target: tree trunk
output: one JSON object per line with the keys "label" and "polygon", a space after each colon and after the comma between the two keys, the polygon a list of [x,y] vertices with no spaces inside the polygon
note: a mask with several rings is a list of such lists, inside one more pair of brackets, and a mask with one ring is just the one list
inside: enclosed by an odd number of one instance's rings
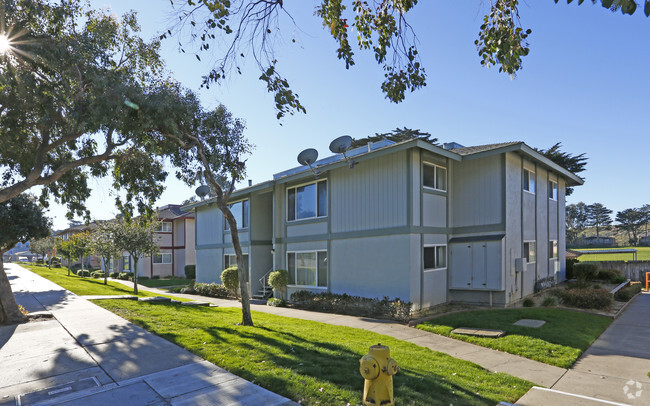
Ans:
{"label": "tree trunk", "polygon": [[2,251],[0,254],[0,324],[15,324],[25,322],[28,318],[21,313],[16,302],[7,276],[4,270],[3,256],[6,251]]}
{"label": "tree trunk", "polygon": [[132,254],[131,255],[134,259],[133,279],[134,287],[134,293],[137,297],[138,293],[137,272],[137,269],[138,257]]}
{"label": "tree trunk", "polygon": [[253,323],[250,308],[248,286],[247,286],[243,256],[239,239],[236,220],[226,205],[223,209],[220,205],[220,208],[229,224],[231,234],[231,238],[237,259],[239,282],[241,294],[242,314],[242,320],[241,324],[247,326],[253,326]]}

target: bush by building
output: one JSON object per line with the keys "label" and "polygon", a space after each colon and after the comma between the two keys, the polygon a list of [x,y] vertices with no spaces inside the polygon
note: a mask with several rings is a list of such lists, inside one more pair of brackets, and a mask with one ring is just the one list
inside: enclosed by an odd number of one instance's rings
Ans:
{"label": "bush by building", "polygon": [[294,307],[310,310],[370,317],[384,317],[406,322],[410,319],[412,303],[402,301],[398,298],[391,300],[386,296],[382,299],[374,298],[368,298],[343,294],[337,294],[325,292],[316,294],[305,290],[296,292],[291,295],[291,302]]}

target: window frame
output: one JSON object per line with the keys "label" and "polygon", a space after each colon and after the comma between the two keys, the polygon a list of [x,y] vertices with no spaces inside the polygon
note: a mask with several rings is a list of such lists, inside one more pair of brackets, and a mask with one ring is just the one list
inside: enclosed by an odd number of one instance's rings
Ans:
{"label": "window frame", "polygon": [[[523,190],[534,195],[536,194],[536,172],[528,169],[526,169],[524,167],[522,177]],[[526,182],[526,174],[528,174],[528,182]],[[530,189],[532,184],[532,192]]]}
{"label": "window frame", "polygon": [[[433,163],[429,162],[423,161],[422,170],[422,184],[423,188],[424,188],[441,192],[448,192],[448,172],[447,167]],[[429,186],[424,183],[425,176],[424,175],[424,171],[427,166],[434,168],[434,174],[433,178],[434,182],[434,186]],[[444,189],[440,188],[438,184],[438,172],[440,169],[444,170],[445,182]]]}
{"label": "window frame", "polygon": [[[173,229],[173,223],[168,221],[162,221],[160,224],[159,228],[158,228],[153,232],[160,233],[172,233]],[[165,230],[165,229],[167,225],[169,226],[169,230]]]}
{"label": "window frame", "polygon": [[548,188],[549,194],[549,199],[552,200],[557,201],[558,199],[558,182],[553,180],[549,180],[549,190]]}
{"label": "window frame", "polygon": [[[161,252],[161,253],[153,255],[151,259],[152,260],[152,264],[157,265],[168,265],[173,263],[173,257],[172,253],[166,252]],[[155,257],[160,257],[161,262],[157,262],[155,259],[157,258]],[[168,256],[169,260],[167,263],[164,259]]]}
{"label": "window frame", "polygon": [[[250,224],[249,215],[250,217],[250,199],[246,198],[241,200],[236,201],[228,205],[230,209],[231,207],[241,202],[241,215],[242,221],[240,225],[238,222],[238,230],[248,229]],[[222,216],[224,224],[224,231],[230,231],[229,225],[224,214]],[[244,202],[248,202],[248,210],[245,210],[244,206]]]}
{"label": "window frame", "polygon": [[[296,283],[292,284],[289,282],[288,286],[297,288],[318,289],[327,290],[329,286],[328,263],[329,256],[328,252],[325,248],[324,250],[306,250],[286,251],[285,257],[286,261],[286,267],[289,274],[290,281],[291,279],[289,264],[289,255],[294,253],[294,256],[298,254],[313,253],[316,257],[316,285],[300,285]],[[319,286],[318,284],[320,272],[319,265],[318,253],[325,253],[326,255],[325,261],[327,261],[325,267],[324,271],[326,275],[326,286]],[[297,269],[295,266],[295,258],[294,261],[294,276],[293,280],[297,283]]]}
{"label": "window frame", "polygon": [[[536,240],[525,240],[523,243],[523,257],[526,258],[527,265],[528,264],[536,263],[537,254],[536,245]],[[531,250],[531,245],[532,247],[533,260],[531,262],[530,258]],[[528,249],[526,249],[527,244],[528,245]]]}
{"label": "window frame", "polygon": [[[287,222],[296,222],[314,219],[324,219],[328,217],[329,213],[329,198],[328,179],[322,179],[295,185],[288,187],[286,187],[285,192],[286,211],[285,212]],[[297,196],[297,189],[303,187],[308,186],[313,184],[316,186],[316,194],[315,199],[316,205],[315,210],[316,216],[309,217],[297,218],[298,209],[297,208],[298,201]],[[318,215],[321,211],[319,195],[319,184],[325,182],[325,215]],[[294,219],[290,219],[289,194],[289,190],[295,190],[293,202],[294,206]]]}
{"label": "window frame", "polygon": [[556,240],[549,240],[549,259],[552,260],[558,260],[559,258],[559,250],[558,241]]}
{"label": "window frame", "polygon": [[[448,244],[423,244],[422,266],[424,272],[430,272],[435,271],[444,270],[448,268]],[[434,268],[426,268],[424,257],[424,250],[428,248],[434,248]],[[438,248],[444,248],[445,251],[444,256],[445,262],[445,266],[441,267],[437,267],[439,255],[438,254]]]}

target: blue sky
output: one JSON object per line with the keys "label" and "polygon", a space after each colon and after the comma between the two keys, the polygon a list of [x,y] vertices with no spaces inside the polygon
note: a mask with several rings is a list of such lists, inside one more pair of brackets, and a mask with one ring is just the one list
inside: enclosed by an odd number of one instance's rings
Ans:
{"label": "blue sky", "polygon": [[[615,211],[650,203],[646,168],[650,143],[646,124],[650,116],[650,82],[646,79],[650,60],[650,21],[640,10],[633,17],[616,14],[590,3],[556,4],[551,0],[540,0],[521,4],[520,13],[523,26],[533,30],[529,38],[531,51],[516,79],[481,66],[474,43],[489,2],[479,0],[459,2],[441,1],[422,1],[408,16],[419,38],[419,51],[428,75],[428,87],[407,96],[406,101],[397,105],[387,101],[379,89],[384,74],[370,54],[357,53],[356,65],[349,70],[336,57],[336,45],[313,13],[317,1],[285,1],[285,7],[296,19],[298,27],[285,25],[276,46],[279,71],[287,78],[307,109],[307,113],[276,120],[272,96],[267,94],[256,67],[251,64],[224,84],[198,91],[206,108],[222,103],[247,123],[246,137],[257,147],[247,161],[247,177],[257,183],[271,178],[272,174],[297,165],[296,156],[303,148],[316,148],[322,157],[329,155],[328,145],[331,140],[345,133],[357,138],[406,126],[428,132],[443,142],[455,141],[465,146],[508,141],[523,141],[532,147],[547,148],[560,141],[564,150],[576,154],[585,153],[588,159],[585,185],[577,188],[567,202],[602,203]],[[109,8],[118,15],[132,8],[138,11],[144,38],[150,38],[167,28],[170,17],[170,2],[92,0],[92,6]],[[163,56],[171,73],[188,88],[198,90],[203,75],[217,55],[202,55],[202,63],[190,55],[178,53],[177,38],[163,42]],[[95,180],[90,183],[96,189],[88,203],[94,219],[112,218],[115,214],[109,180]],[[170,178],[167,190],[158,204],[179,203],[194,192]],[[50,212],[56,229],[65,227],[64,209],[54,206]]]}

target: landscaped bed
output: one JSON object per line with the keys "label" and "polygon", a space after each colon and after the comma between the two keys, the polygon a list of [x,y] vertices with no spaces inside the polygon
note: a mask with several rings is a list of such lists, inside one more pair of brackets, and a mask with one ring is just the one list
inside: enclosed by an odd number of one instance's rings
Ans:
{"label": "landscaped bed", "polygon": [[[578,358],[609,325],[613,320],[608,317],[563,309],[549,308],[517,308],[515,309],[501,309],[469,311],[446,315],[418,325],[417,328],[505,352],[568,369]],[[507,333],[503,338],[486,338],[452,334],[451,330],[458,327],[467,327],[502,330]],[[514,323],[522,319],[544,320],[546,324],[538,328],[515,326]]]}
{"label": "landscaped bed", "polygon": [[[69,277],[67,268],[47,268],[47,266],[21,264],[21,266],[45,278],[78,295],[133,295],[133,290],[120,283],[109,280],[107,285],[104,285],[104,279],[83,278],[71,273]],[[150,292],[140,290],[138,296],[144,297],[165,296]],[[186,301],[190,299],[173,298],[180,301]]]}
{"label": "landscaped bed", "polygon": [[102,300],[97,304],[151,331],[240,376],[272,391],[307,405],[356,405],[361,403],[363,380],[359,373],[359,359],[368,352],[368,346],[380,343],[390,347],[391,355],[398,363],[401,369],[394,378],[396,405],[493,405],[501,401],[514,402],[527,392],[532,383],[501,373],[492,373],[475,364],[389,337],[353,328],[337,326],[261,313],[253,312],[254,327],[238,326],[242,310],[234,308],[192,308],[171,304],[150,304],[116,300]]}
{"label": "landscaped bed", "polygon": [[159,287],[182,286],[186,286],[194,282],[193,280],[184,278],[176,277],[170,277],[172,278],[150,279],[144,279],[138,278],[138,283],[145,286],[150,287]]}

